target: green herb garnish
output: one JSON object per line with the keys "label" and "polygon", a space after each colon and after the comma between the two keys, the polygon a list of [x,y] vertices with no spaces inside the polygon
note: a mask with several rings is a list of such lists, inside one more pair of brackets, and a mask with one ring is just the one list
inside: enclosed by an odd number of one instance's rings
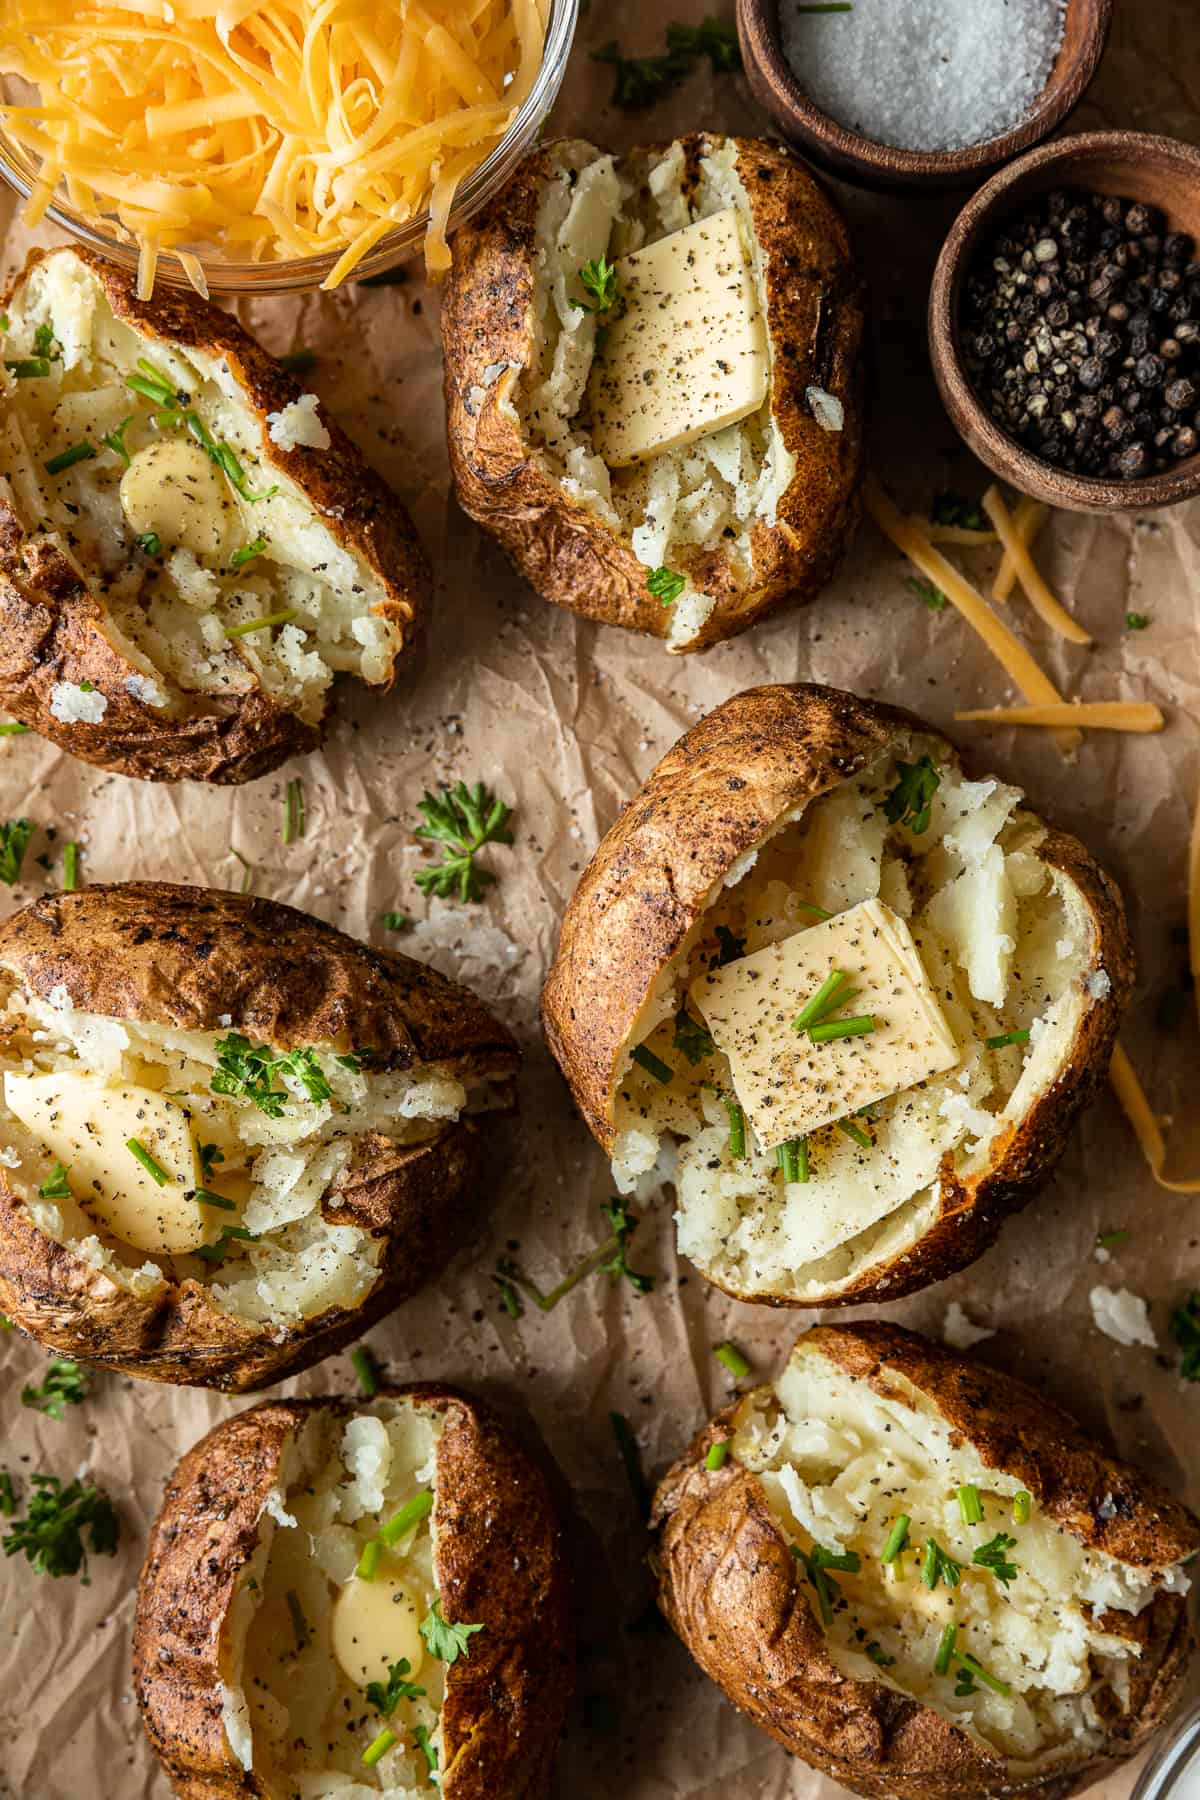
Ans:
{"label": "green herb garnish", "polygon": [[924,1583],[930,1590],[935,1589],[940,1581],[951,1587],[957,1586],[961,1576],[961,1567],[940,1545],[935,1538],[929,1537],[923,1554],[921,1574]]}
{"label": "green herb garnish", "polygon": [[150,531],[138,535],[135,539],[136,546],[146,555],[153,558],[159,557],[162,553],[162,541],[156,532]]}
{"label": "green herb garnish", "polygon": [[589,298],[583,299],[571,298],[569,304],[574,308],[595,314],[610,311],[616,301],[618,280],[615,267],[607,262],[606,257],[602,254],[599,259],[585,263],[578,272],[579,281]]}
{"label": "green herb garnish", "polygon": [[1028,1523],[1032,1513],[1032,1496],[1027,1490],[1020,1490],[1013,1496],[1012,1511],[1014,1522],[1019,1525]]}
{"label": "green herb garnish", "polygon": [[126,1141],[126,1147],[139,1163],[160,1187],[166,1184],[171,1178],[139,1139],[132,1138]]}
{"label": "green herb garnish", "polygon": [[[88,1584],[86,1566],[88,1549],[94,1554],[114,1555],[119,1537],[119,1521],[109,1499],[102,1491],[74,1480],[64,1487],[59,1477],[35,1473],[31,1478],[32,1493],[26,1518],[14,1525],[4,1538],[5,1555],[24,1554],[38,1573],[57,1577],[76,1574],[83,1568],[83,1583]],[[87,1532],[90,1541],[85,1548],[83,1532]]]}
{"label": "green herb garnish", "polygon": [[407,1682],[404,1678],[408,1673],[411,1666],[408,1659],[401,1657],[397,1663],[389,1665],[387,1685],[374,1681],[368,1683],[365,1690],[367,1700],[383,1718],[391,1717],[399,1700],[423,1697],[426,1693],[425,1689]]}
{"label": "green herb garnish", "polygon": [[253,1242],[259,1242],[259,1236],[240,1226],[224,1226],[218,1238],[215,1242],[198,1245],[194,1253],[212,1266],[218,1266],[223,1263],[228,1253],[229,1243],[234,1240]]}
{"label": "green herb garnish", "polygon": [[63,866],[63,892],[77,892],[80,884],[79,879],[80,846],[77,841],[71,840],[64,843],[62,860]]}
{"label": "green herb garnish", "polygon": [[591,1252],[551,1290],[543,1291],[518,1268],[511,1258],[501,1258],[492,1277],[499,1288],[503,1304],[511,1317],[518,1318],[523,1314],[521,1295],[526,1295],[542,1312],[549,1312],[588,1275],[598,1270],[628,1281],[638,1294],[648,1294],[654,1289],[654,1276],[632,1270],[627,1259],[628,1245],[640,1222],[621,1199],[615,1198],[601,1208],[612,1234]]}
{"label": "green herb garnish", "polygon": [[1014,1029],[985,1040],[987,1049],[998,1050],[1011,1045],[1024,1045],[1030,1041],[1030,1031],[1026,1029]]}
{"label": "green herb garnish", "polygon": [[13,1478],[7,1470],[0,1470],[0,1516],[7,1517],[12,1517],[15,1513],[17,1505],[17,1495]]}
{"label": "green herb garnish", "polygon": [[[959,1657],[958,1681],[962,1682],[969,1676],[982,1683],[999,1695],[1008,1696],[1011,1691],[1010,1685],[993,1676],[973,1657],[962,1652]],[[973,1691],[974,1681],[970,1687],[956,1688],[956,1694],[962,1694]]]}
{"label": "green herb garnish", "polygon": [[381,921],[385,929],[397,932],[405,932],[411,925],[412,921],[406,913],[398,911],[392,911],[384,914]]}
{"label": "green herb garnish", "polygon": [[207,1180],[211,1178],[214,1172],[214,1165],[225,1160],[224,1152],[214,1143],[198,1143],[197,1148],[197,1153],[202,1179]]}
{"label": "green herb garnish", "polygon": [[869,1134],[850,1120],[843,1119],[836,1121],[836,1128],[862,1149],[873,1149],[874,1141]]}
{"label": "green herb garnish", "polygon": [[289,845],[304,835],[305,823],[305,810],[302,781],[298,776],[286,782],[283,805],[283,819],[281,829],[281,839],[284,846]]}
{"label": "green herb garnish", "polygon": [[932,801],[940,785],[940,773],[926,753],[916,763],[910,764],[898,758],[896,764],[899,779],[884,803],[884,814],[889,823],[905,825],[915,836],[922,835],[930,826]]}
{"label": "green herb garnish", "polygon": [[839,1020],[825,1020],[809,1028],[808,1034],[811,1042],[822,1043],[871,1034],[876,1028],[876,1022],[873,1015],[856,1015],[850,1018]]}
{"label": "green herb garnish", "polygon": [[427,791],[418,805],[424,823],[414,831],[418,838],[447,845],[450,852],[440,863],[417,870],[415,883],[426,896],[450,897],[457,891],[458,898],[465,903],[481,901],[485,887],[496,881],[493,871],[476,863],[477,853],[490,843],[511,845],[514,837],[508,824],[513,809],[498,799],[482,781],[469,787],[460,780],[453,789],[443,786],[436,796]]}
{"label": "green herb garnish", "polygon": [[983,1520],[983,1507],[977,1487],[971,1483],[958,1487],[957,1496],[963,1523],[968,1526],[978,1524]]}
{"label": "green herb garnish", "polygon": [[673,1080],[674,1070],[643,1044],[637,1046],[631,1053],[631,1060],[643,1069],[662,1085],[668,1085]]}
{"label": "green herb garnish", "polygon": [[67,1169],[61,1162],[55,1161],[49,1176],[39,1187],[39,1197],[46,1200],[58,1201],[71,1198]]}
{"label": "green herb garnish", "polygon": [[240,569],[263,554],[267,547],[267,539],[258,536],[252,541],[234,551],[230,557],[230,569]]}
{"label": "green herb garnish", "polygon": [[375,1579],[383,1552],[383,1546],[378,1538],[373,1538],[365,1544],[354,1572],[358,1579],[369,1582]]}
{"label": "green herb garnish", "polygon": [[198,1204],[223,1211],[237,1211],[236,1202],[202,1186],[192,1191],[191,1198]]}
{"label": "green herb garnish", "polygon": [[384,1727],[362,1753],[362,1765],[369,1767],[375,1766],[392,1746],[398,1741],[397,1734],[388,1727]]}
{"label": "green herb garnish", "polygon": [[711,1445],[705,1458],[705,1468],[710,1471],[716,1471],[722,1468],[728,1456],[728,1440],[719,1440]]}
{"label": "green herb garnish", "polygon": [[390,1547],[400,1541],[410,1530],[431,1513],[434,1503],[434,1496],[431,1489],[423,1489],[407,1501],[380,1530],[379,1537],[383,1544]]}
{"label": "green herb garnish", "polygon": [[428,1728],[422,1725],[415,1725],[412,1731],[412,1736],[417,1747],[421,1752],[425,1760],[430,1781],[435,1785],[439,1785],[437,1780],[438,1760],[438,1750],[431,1742]]}
{"label": "green herb garnish", "polygon": [[361,1390],[365,1397],[372,1398],[379,1392],[379,1372],[372,1352],[367,1346],[361,1345],[351,1351],[351,1361]]}
{"label": "green herb garnish", "polygon": [[135,415],[128,415],[114,430],[102,436],[101,443],[118,457],[126,467],[130,466],[132,459],[125,442],[125,434]]}
{"label": "green herb garnish", "polygon": [[248,1099],[268,1117],[279,1118],[289,1099],[288,1090],[274,1086],[276,1069],[281,1061],[268,1046],[254,1043],[242,1033],[230,1032],[216,1042],[217,1066],[210,1083],[213,1092]]}
{"label": "green herb garnish", "polygon": [[953,1655],[957,1632],[957,1626],[953,1623],[948,1623],[943,1629],[935,1659],[934,1672],[942,1676],[948,1672]]}
{"label": "green herb garnish", "polygon": [[871,1661],[881,1668],[892,1666],[895,1662],[895,1658],[884,1653],[877,1640],[867,1644],[865,1652]]}
{"label": "green herb garnish", "polygon": [[1200,1293],[1193,1292],[1170,1316],[1170,1333],[1183,1352],[1180,1366],[1180,1374],[1189,1381],[1200,1380]]}
{"label": "green herb garnish", "polygon": [[891,1527],[880,1556],[880,1561],[885,1564],[893,1563],[907,1544],[911,1517],[902,1513],[897,1516]]}
{"label": "green herb garnish", "polygon": [[440,1599],[435,1599],[428,1613],[418,1628],[429,1652],[449,1665],[453,1665],[460,1655],[469,1659],[469,1636],[485,1629],[481,1623],[448,1623],[442,1614]]}
{"label": "green herb garnish", "polygon": [[1001,1531],[986,1544],[976,1549],[973,1555],[973,1564],[987,1569],[1005,1588],[1019,1573],[1018,1566],[1008,1560],[1006,1553],[1014,1547],[1017,1539]]}
{"label": "green herb garnish", "polygon": [[48,474],[55,475],[65,471],[81,462],[94,459],[98,453],[94,445],[89,442],[82,442],[71,446],[45,461],[43,467]]}
{"label": "green herb garnish", "polygon": [[1135,611],[1128,611],[1125,615],[1125,624],[1128,631],[1140,631],[1146,629],[1151,621],[1149,616]]}
{"label": "green herb garnish", "polygon": [[727,1340],[715,1346],[713,1354],[735,1379],[743,1379],[751,1373],[751,1366],[748,1360],[733,1343]]}
{"label": "green herb garnish", "polygon": [[701,59],[707,57],[715,73],[735,72],[741,65],[736,35],[733,27],[709,16],[697,27],[673,22],[666,28],[666,53],[649,57],[625,57],[615,39],[590,54],[593,60],[611,65],[615,71],[612,104],[627,110],[643,109],[657,104],[688,77]]}
{"label": "green herb garnish", "polygon": [[991,532],[992,526],[978,503],[970,501],[957,492],[947,490],[939,493],[935,496],[930,512],[930,523],[982,532]]}
{"label": "green herb garnish", "polygon": [[20,818],[0,823],[0,880],[11,887],[19,880],[26,851],[33,834],[34,827],[28,819]]}
{"label": "green herb garnish", "polygon": [[714,1054],[714,1041],[709,1031],[691,1016],[685,998],[681,1003],[674,1019],[674,1048],[686,1056],[689,1063],[694,1066]]}
{"label": "green herb garnish", "polygon": [[50,375],[50,360],[44,357],[33,357],[30,358],[5,359],[5,367],[17,379],[42,378]]}
{"label": "green herb garnish", "polygon": [[31,728],[25,724],[15,721],[5,721],[0,724],[0,737],[27,734]]}
{"label": "green herb garnish", "polygon": [[646,590],[666,607],[675,603],[684,591],[687,585],[686,577],[682,574],[660,565],[648,573],[645,582]]}
{"label": "green herb garnish", "polygon": [[942,611],[949,605],[946,595],[930,579],[914,576],[908,576],[903,579],[907,588],[931,611]]}
{"label": "green herb garnish", "polygon": [[817,1596],[822,1621],[826,1626],[832,1621],[837,1584],[830,1582],[827,1570],[855,1573],[861,1568],[858,1554],[852,1551],[841,1553],[834,1552],[819,1544],[814,1544],[811,1551],[805,1552],[799,1545],[791,1544],[792,1554],[804,1568]]}
{"label": "green herb garnish", "polygon": [[736,936],[730,928],[722,924],[718,924],[714,931],[718,947],[717,952],[710,962],[710,967],[720,967],[745,956],[746,940]]}
{"label": "green herb garnish", "polygon": [[809,1179],[808,1144],[807,1136],[785,1141],[776,1147],[776,1157],[777,1164],[783,1172],[785,1183],[806,1183]]}
{"label": "green herb garnish", "polygon": [[746,1155],[746,1132],[745,1117],[742,1107],[734,1098],[724,1096],[723,1101],[725,1106],[729,1123],[728,1147],[731,1159],[735,1161],[743,1160]]}
{"label": "green herb garnish", "polygon": [[850,996],[844,991],[848,988],[851,978],[846,972],[834,969],[802,1008],[793,1021],[792,1028],[798,1033],[805,1032],[841,1005]]}
{"label": "green herb garnish", "polygon": [[55,1358],[49,1363],[44,1381],[40,1387],[25,1385],[21,1395],[22,1404],[56,1420],[62,1421],[67,1406],[80,1404],[87,1398],[88,1384],[88,1372],[74,1361],[66,1358]]}

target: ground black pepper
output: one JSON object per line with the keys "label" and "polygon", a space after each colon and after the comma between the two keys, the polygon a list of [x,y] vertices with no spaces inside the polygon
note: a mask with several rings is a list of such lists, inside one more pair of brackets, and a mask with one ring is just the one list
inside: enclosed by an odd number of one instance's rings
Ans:
{"label": "ground black pepper", "polygon": [[1132,479],[1167,469],[1200,448],[1200,269],[1191,237],[1167,230],[1164,218],[1149,206],[1111,196],[1056,191],[1041,196],[984,248],[967,277],[961,315],[961,353],[974,390],[997,424],[1034,454],[1064,469],[1097,477]]}

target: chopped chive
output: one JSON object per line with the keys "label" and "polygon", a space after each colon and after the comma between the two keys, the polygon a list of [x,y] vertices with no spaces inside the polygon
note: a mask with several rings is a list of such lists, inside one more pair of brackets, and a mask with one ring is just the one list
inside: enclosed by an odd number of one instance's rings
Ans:
{"label": "chopped chive", "polygon": [[273,628],[287,623],[296,616],[296,609],[283,609],[277,612],[235,624],[225,626],[225,635],[230,638],[244,636],[260,630]]}
{"label": "chopped chive", "polygon": [[674,1070],[644,1045],[639,1045],[631,1052],[631,1059],[663,1085],[667,1085],[673,1080]]}
{"label": "chopped chive", "polygon": [[833,917],[833,914],[812,903],[794,899],[792,903],[798,910],[812,914],[822,921],[826,921]]}
{"label": "chopped chive", "polygon": [[159,407],[174,408],[177,396],[165,383],[157,379],[152,381],[142,374],[134,373],[126,377],[126,386],[142,396],[152,401]]}
{"label": "chopped chive", "polygon": [[807,1136],[786,1141],[778,1146],[776,1152],[777,1165],[783,1170],[785,1183],[798,1183],[807,1182],[809,1178]]}
{"label": "chopped chive", "polygon": [[621,1413],[610,1411],[610,1423],[625,1469],[629,1485],[640,1517],[645,1518],[650,1511],[650,1495],[643,1472],[636,1438],[628,1420]]}
{"label": "chopped chive", "polygon": [[395,1732],[385,1726],[362,1754],[362,1765],[373,1768],[398,1740]]}
{"label": "chopped chive", "polygon": [[1127,1229],[1119,1229],[1097,1235],[1096,1242],[1097,1247],[1111,1249],[1119,1246],[1130,1240],[1131,1232]]}
{"label": "chopped chive", "polygon": [[993,1676],[973,1657],[965,1653],[959,1653],[958,1660],[961,1666],[969,1670],[974,1677],[995,1692],[1003,1696],[1008,1696],[1011,1692],[1010,1685]]}
{"label": "chopped chive", "polygon": [[79,887],[79,874],[80,846],[77,841],[72,840],[65,843],[63,847],[63,892],[76,892]]}
{"label": "chopped chive", "polygon": [[983,1509],[977,1487],[971,1484],[958,1487],[957,1496],[963,1523],[968,1526],[983,1522]]}
{"label": "chopped chive", "polygon": [[308,1625],[296,1589],[289,1589],[285,1596],[295,1633],[297,1650],[302,1650],[308,1642]]}
{"label": "chopped chive", "polygon": [[647,574],[645,581],[646,590],[657,599],[665,607],[672,605],[684,591],[687,584],[685,575],[661,565]]}
{"label": "chopped chive", "polygon": [[897,1660],[883,1651],[877,1640],[867,1644],[866,1653],[872,1662],[881,1668],[892,1666]]}
{"label": "chopped chive", "polygon": [[162,543],[158,534],[152,531],[137,535],[135,540],[136,546],[149,556],[158,558],[162,553]]}
{"label": "chopped chive", "polygon": [[126,1143],[126,1147],[159,1186],[165,1185],[170,1179],[167,1173],[137,1138],[130,1138]]}
{"label": "chopped chive", "polygon": [[240,893],[244,895],[250,891],[254,873],[254,867],[240,851],[231,845],[230,852],[238,861],[242,865],[243,871]]}
{"label": "chopped chive", "polygon": [[861,1036],[872,1033],[877,1027],[873,1015],[857,1015],[847,1019],[821,1022],[809,1028],[808,1034],[811,1042],[820,1043]]}
{"label": "chopped chive", "polygon": [[849,1120],[838,1120],[836,1124],[838,1129],[860,1147],[865,1149],[873,1147],[873,1141],[868,1134]]}
{"label": "chopped chive", "polygon": [[715,1347],[714,1356],[729,1372],[737,1380],[743,1379],[751,1373],[751,1366],[745,1356],[729,1341],[725,1341]]}
{"label": "chopped chive", "polygon": [[799,1033],[807,1030],[834,1008],[837,996],[850,980],[850,976],[843,971],[833,970],[804,1006],[793,1022],[793,1029]]}
{"label": "chopped chive", "polygon": [[50,360],[45,357],[5,359],[5,367],[17,379],[48,377],[50,372]]}
{"label": "chopped chive", "polygon": [[128,415],[116,429],[102,436],[101,443],[119,457],[127,468],[131,465],[131,457],[125,442],[125,434],[135,415]]}
{"label": "chopped chive", "polygon": [[997,1050],[1010,1045],[1024,1045],[1030,1041],[1030,1031],[1026,1029],[1015,1029],[999,1035],[986,1039],[986,1047],[992,1050]]}
{"label": "chopped chive", "polygon": [[198,1204],[219,1210],[236,1211],[236,1203],[232,1200],[218,1194],[211,1190],[202,1187],[194,1190],[192,1197]]}
{"label": "chopped chive", "polygon": [[351,1360],[361,1389],[365,1397],[370,1398],[378,1394],[379,1384],[378,1370],[373,1354],[367,1346],[358,1346],[351,1353]]}
{"label": "chopped chive", "polygon": [[1150,623],[1150,616],[1134,611],[1128,611],[1125,615],[1126,628],[1131,631],[1140,631],[1146,629]]}
{"label": "chopped chive", "polygon": [[291,352],[282,354],[276,358],[280,366],[289,372],[296,373],[306,372],[316,364],[317,360],[316,354],[311,350],[304,347]]}
{"label": "chopped chive", "polygon": [[725,1098],[724,1102],[729,1122],[729,1150],[731,1158],[736,1161],[745,1159],[746,1154],[746,1141],[745,1118],[743,1110],[735,1099]]}
{"label": "chopped chive", "polygon": [[267,549],[267,540],[259,536],[251,542],[234,551],[230,558],[230,568],[239,569],[260,556]]}
{"label": "chopped chive", "polygon": [[948,1672],[954,1649],[957,1631],[957,1626],[953,1623],[948,1623],[942,1633],[935,1659],[934,1670],[936,1674],[943,1675]]}
{"label": "chopped chive", "polygon": [[1012,1505],[1012,1514],[1014,1522],[1020,1525],[1028,1523],[1031,1516],[1032,1506],[1032,1496],[1027,1490],[1020,1490],[1014,1495]]}
{"label": "chopped chive", "polygon": [[720,1440],[710,1447],[705,1460],[705,1469],[712,1471],[718,1471],[724,1464],[728,1455],[728,1440]]}
{"label": "chopped chive", "polygon": [[921,1576],[925,1585],[932,1590],[936,1588],[940,1580],[950,1587],[957,1587],[961,1577],[961,1567],[940,1545],[935,1538],[931,1537],[927,1540],[922,1559]]}
{"label": "chopped chive", "polygon": [[6,721],[0,724],[0,736],[13,736],[28,733],[31,728],[24,724],[17,721]]}
{"label": "chopped chive", "polygon": [[374,1579],[382,1556],[383,1546],[378,1538],[372,1538],[364,1547],[354,1573],[358,1579],[369,1582]]}
{"label": "chopped chive", "polygon": [[911,1519],[909,1515],[900,1513],[892,1525],[880,1556],[880,1561],[885,1564],[893,1563],[907,1543]]}
{"label": "chopped chive", "polygon": [[281,837],[284,845],[288,845],[304,835],[305,815],[302,781],[299,777],[288,780],[285,788]]}
{"label": "chopped chive", "polygon": [[433,1510],[434,1497],[431,1489],[423,1489],[412,1497],[379,1531],[380,1541],[386,1546],[394,1545]]}
{"label": "chopped chive", "polygon": [[83,461],[94,459],[98,453],[94,445],[89,442],[82,442],[71,446],[45,461],[43,465],[46,472],[52,475],[60,473]]}

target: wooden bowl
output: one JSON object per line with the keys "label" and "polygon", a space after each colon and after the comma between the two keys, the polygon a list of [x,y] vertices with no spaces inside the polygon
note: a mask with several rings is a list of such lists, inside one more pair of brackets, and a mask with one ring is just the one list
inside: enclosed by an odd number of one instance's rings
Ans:
{"label": "wooden bowl", "polygon": [[1186,232],[1200,245],[1200,149],[1178,140],[1115,130],[1069,136],[1034,151],[995,176],[968,201],[947,236],[935,270],[928,309],[929,348],[934,374],[946,412],[971,451],[1005,483],[1052,506],[1076,511],[1143,510],[1177,503],[1200,493],[1200,452],[1166,471],[1129,482],[1067,473],[1029,452],[995,424],[973,390],[959,354],[959,313],[962,288],[979,247],[1034,195],[1054,188],[1089,190],[1151,205],[1166,215],[1170,229]]}
{"label": "wooden bowl", "polygon": [[1105,47],[1111,22],[1113,0],[1067,0],[1063,41],[1046,87],[1031,109],[1012,130],[962,150],[947,152],[912,151],[876,142],[839,124],[810,101],[783,54],[778,20],[780,0],[737,0],[737,25],[746,74],[755,97],[785,137],[830,173],[854,184],[883,191],[964,187],[1044,140],[1078,103],[1094,76]]}

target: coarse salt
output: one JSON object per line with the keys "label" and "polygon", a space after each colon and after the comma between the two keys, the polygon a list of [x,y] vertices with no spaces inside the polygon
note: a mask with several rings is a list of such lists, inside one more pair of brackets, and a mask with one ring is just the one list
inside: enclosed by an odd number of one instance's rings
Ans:
{"label": "coarse salt", "polygon": [[821,14],[804,12],[795,0],[780,0],[779,15],[784,55],[812,102],[839,123],[875,141],[911,150],[951,151],[988,140],[1015,126],[1045,87],[1062,41],[1065,9],[1062,0],[855,0],[852,12]]}

